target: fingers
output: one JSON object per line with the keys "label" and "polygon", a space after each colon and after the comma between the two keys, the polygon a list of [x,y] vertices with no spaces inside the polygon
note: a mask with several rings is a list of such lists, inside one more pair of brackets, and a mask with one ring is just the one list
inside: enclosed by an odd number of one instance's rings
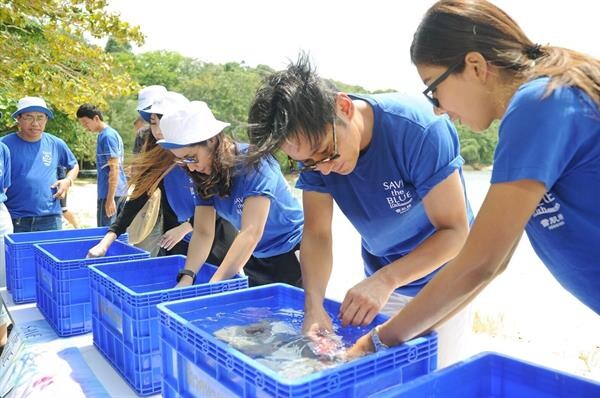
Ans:
{"label": "fingers", "polygon": [[164,249],[169,250],[171,250],[175,244],[172,239],[168,236],[167,235],[163,235],[160,240],[159,242],[159,246]]}
{"label": "fingers", "polygon": [[342,326],[346,326],[350,325],[357,326],[361,326],[368,325],[374,318],[377,314],[379,309],[375,303],[363,297],[356,297],[347,293],[342,306],[340,309],[340,318],[342,322]]}

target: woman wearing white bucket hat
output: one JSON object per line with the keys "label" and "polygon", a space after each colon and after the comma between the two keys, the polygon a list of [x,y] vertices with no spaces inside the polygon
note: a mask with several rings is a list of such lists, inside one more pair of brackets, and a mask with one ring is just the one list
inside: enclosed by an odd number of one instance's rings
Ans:
{"label": "woman wearing white bucket hat", "polygon": [[[170,153],[156,144],[156,140],[163,138],[158,122],[162,116],[189,103],[186,97],[178,93],[165,91],[161,96],[159,86],[149,86],[156,88],[153,92],[153,104],[142,108],[138,111],[142,117],[150,122],[151,132],[146,139],[142,151],[133,161],[130,185],[135,187],[118,218],[109,228],[109,232],[101,242],[89,251],[91,257],[103,256],[116,238],[127,230],[131,240],[132,236],[139,235],[141,239],[150,234],[153,227],[155,217],[160,225],[160,232],[147,249],[154,255],[186,254],[191,236],[194,212],[193,183],[190,178],[181,167],[175,167]],[[219,219],[215,227],[215,241],[207,261],[216,265],[220,264],[236,235],[235,229],[226,221]],[[153,216],[140,218],[143,207],[148,203],[155,211]],[[140,228],[135,228],[139,233],[132,232],[132,222],[135,226],[134,219],[141,222]],[[151,203],[157,199],[159,204],[154,208]],[[148,218],[152,218],[152,222],[147,222]],[[143,96],[140,92],[140,103]]]}
{"label": "woman wearing white bucket hat", "polygon": [[301,287],[300,265],[296,253],[299,249],[303,227],[303,214],[298,202],[293,196],[274,158],[267,158],[254,169],[243,167],[237,158],[247,152],[248,145],[231,141],[222,131],[230,124],[215,119],[205,102],[193,101],[185,107],[163,117],[159,123],[164,136],[157,144],[170,150],[176,157],[176,163],[186,166],[197,187],[194,233],[191,240],[185,267],[178,275],[179,287],[192,284],[199,269],[198,264],[203,264],[213,240],[214,221],[216,214],[228,220],[240,231],[212,280],[214,282],[229,278],[244,268],[251,286],[280,282]]}

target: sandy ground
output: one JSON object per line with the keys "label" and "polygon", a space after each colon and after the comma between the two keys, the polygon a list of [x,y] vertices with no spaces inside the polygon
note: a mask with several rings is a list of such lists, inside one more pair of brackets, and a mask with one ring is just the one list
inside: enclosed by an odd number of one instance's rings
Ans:
{"label": "sandy ground", "polygon": [[[467,351],[473,354],[483,351],[496,351],[543,365],[600,381],[600,317],[580,303],[557,283],[535,255],[526,237],[521,242],[507,270],[490,285],[473,303],[474,311],[473,333]],[[343,214],[336,208],[333,221],[334,241],[334,268],[327,293],[330,298],[342,300],[346,291],[364,277],[360,255],[360,238]],[[96,184],[89,180],[81,180],[76,182],[69,195],[68,206],[76,215],[82,227],[95,227],[96,201]],[[465,172],[468,194],[474,212],[478,211],[488,186],[489,172]]]}

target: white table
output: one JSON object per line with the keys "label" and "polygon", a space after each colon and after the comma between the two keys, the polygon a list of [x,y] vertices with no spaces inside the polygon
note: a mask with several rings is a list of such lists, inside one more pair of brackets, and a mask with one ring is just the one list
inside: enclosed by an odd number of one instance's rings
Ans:
{"label": "white table", "polygon": [[[92,338],[92,332],[88,334],[64,338],[56,336],[56,342],[62,342],[61,347],[64,348],[74,347],[78,348],[86,362],[102,385],[112,397],[137,397],[137,395],[94,346]],[[11,295],[7,292],[6,288],[0,288],[0,293],[13,320],[17,324],[38,320],[44,318],[37,308],[35,303],[24,304],[18,305],[13,302]],[[160,397],[160,395],[154,395],[154,397]]]}

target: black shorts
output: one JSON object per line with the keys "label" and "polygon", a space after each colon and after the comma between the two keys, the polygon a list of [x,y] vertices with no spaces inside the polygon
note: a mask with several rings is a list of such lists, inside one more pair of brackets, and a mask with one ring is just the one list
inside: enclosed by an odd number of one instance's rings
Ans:
{"label": "black shorts", "polygon": [[295,252],[299,250],[299,244],[293,249],[286,253],[272,257],[262,258],[251,257],[244,267],[244,271],[248,277],[250,287],[263,285],[271,283],[284,283],[298,287],[302,287],[302,282],[300,264]]}

